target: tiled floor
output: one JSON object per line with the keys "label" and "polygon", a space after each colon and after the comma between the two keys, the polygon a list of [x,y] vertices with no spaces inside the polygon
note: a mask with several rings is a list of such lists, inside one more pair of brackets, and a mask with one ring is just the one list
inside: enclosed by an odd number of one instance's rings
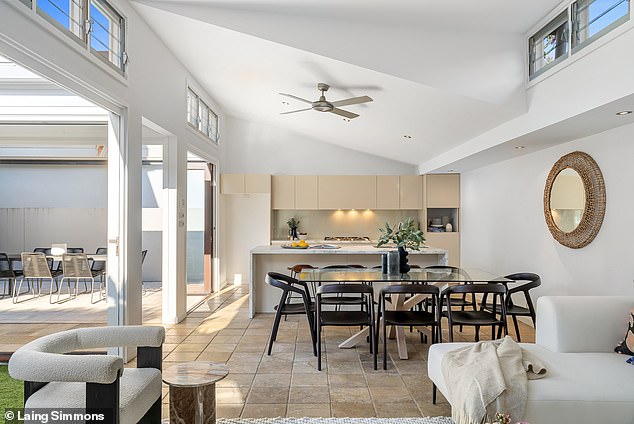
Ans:
{"label": "tiled floor", "polygon": [[[169,328],[164,351],[164,366],[168,367],[173,362],[193,360],[227,362],[231,371],[229,376],[217,384],[218,417],[273,417],[278,416],[301,417],[306,416],[329,417],[393,417],[450,415],[449,405],[440,394],[438,405],[433,405],[431,401],[432,386],[426,372],[428,344],[421,344],[417,333],[407,333],[409,360],[400,360],[396,354],[395,340],[388,343],[389,362],[387,371],[373,371],[372,358],[366,344],[353,349],[339,349],[338,344],[352,334],[355,329],[330,327],[325,328],[323,371],[317,371],[305,317],[299,316],[283,321],[271,356],[264,354],[273,319],[271,314],[258,315],[252,320],[248,320],[248,293],[245,287],[229,289],[213,298],[194,312],[182,323]],[[473,339],[473,331],[465,328],[463,333],[456,332],[456,341]],[[533,329],[522,324],[521,330],[526,342],[535,338]],[[168,412],[168,389],[164,387],[164,417]]]}
{"label": "tiled floor", "polygon": [[[248,290],[244,286],[227,288],[209,298],[181,323],[166,327],[167,333],[164,349],[164,368],[175,362],[196,360],[203,361],[226,362],[231,370],[230,375],[217,384],[218,417],[264,417],[275,416],[364,417],[368,416],[391,417],[450,415],[449,405],[440,394],[437,406],[431,403],[431,381],[427,378],[426,363],[428,345],[420,343],[418,333],[407,333],[409,360],[398,360],[394,339],[388,342],[388,370],[373,371],[371,355],[366,344],[350,349],[339,349],[337,345],[357,329],[329,327],[324,329],[324,348],[323,371],[317,371],[305,317],[299,316],[283,321],[271,356],[264,354],[273,319],[272,314],[257,315],[252,321],[248,317]],[[45,325],[41,324],[0,325],[1,350],[20,345],[45,334],[85,325],[68,324]],[[523,341],[534,341],[534,332],[531,327],[521,324]],[[456,332],[456,341],[473,340],[473,330],[465,328],[463,333]],[[147,315],[146,324],[160,323],[160,314],[154,312]],[[164,385],[163,416],[168,416],[168,388]],[[483,331],[482,337],[486,339],[487,331]],[[127,366],[135,366],[134,360]]]}

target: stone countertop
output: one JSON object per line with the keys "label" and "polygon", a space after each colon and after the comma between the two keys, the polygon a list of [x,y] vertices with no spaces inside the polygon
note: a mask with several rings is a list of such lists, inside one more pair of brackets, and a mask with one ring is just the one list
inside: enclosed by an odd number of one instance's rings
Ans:
{"label": "stone countertop", "polygon": [[[337,245],[341,248],[335,249],[323,249],[315,248],[299,249],[301,248],[290,249],[284,248],[280,245],[269,245],[257,246],[251,250],[250,254],[284,254],[286,255],[291,254],[310,255],[315,254],[328,255],[332,254],[336,255],[365,254],[383,254],[394,250],[394,247],[385,247],[377,248],[372,245],[364,244],[354,245],[349,244],[345,245]],[[412,250],[408,250],[409,255],[446,255],[448,250],[431,247],[423,247],[418,251]]]}

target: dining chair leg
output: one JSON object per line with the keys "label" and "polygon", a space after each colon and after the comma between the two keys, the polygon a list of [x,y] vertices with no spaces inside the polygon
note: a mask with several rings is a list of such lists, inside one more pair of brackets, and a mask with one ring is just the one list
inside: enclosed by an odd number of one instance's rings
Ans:
{"label": "dining chair leg", "polygon": [[433,382],[432,387],[432,402],[435,406],[437,399],[437,388],[435,384]]}
{"label": "dining chair leg", "polygon": [[497,326],[493,325],[491,327],[491,338],[493,341],[496,337],[495,336],[495,331],[496,327]]}
{"label": "dining chair leg", "polygon": [[317,345],[317,367],[318,371],[321,371],[321,330],[320,317],[318,316],[317,315],[316,319]]}
{"label": "dining chair leg", "polygon": [[477,325],[475,327],[475,342],[479,342],[479,333],[480,327],[481,326]]}
{"label": "dining chair leg", "polygon": [[[275,317],[269,340],[268,349],[266,354],[271,355],[272,347],[273,343],[276,339],[277,334],[279,327],[280,322],[282,313],[281,312],[281,306],[277,308]],[[282,305],[284,304],[282,303],[279,304]]]}
{"label": "dining chair leg", "polygon": [[519,342],[521,342],[521,339],[519,327],[517,317],[516,315],[512,315],[512,317],[516,334],[518,343]]}

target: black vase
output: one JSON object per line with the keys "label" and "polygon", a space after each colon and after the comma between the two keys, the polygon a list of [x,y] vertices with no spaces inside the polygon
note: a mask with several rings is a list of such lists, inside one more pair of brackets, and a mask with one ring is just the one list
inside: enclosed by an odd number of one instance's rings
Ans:
{"label": "black vase", "polygon": [[298,238],[297,227],[293,227],[295,228],[291,228],[291,236],[292,240],[298,240]]}
{"label": "black vase", "polygon": [[408,258],[407,260],[408,253],[404,247],[400,246],[398,247],[399,255],[399,271],[402,275],[409,272],[411,268],[408,263]]}

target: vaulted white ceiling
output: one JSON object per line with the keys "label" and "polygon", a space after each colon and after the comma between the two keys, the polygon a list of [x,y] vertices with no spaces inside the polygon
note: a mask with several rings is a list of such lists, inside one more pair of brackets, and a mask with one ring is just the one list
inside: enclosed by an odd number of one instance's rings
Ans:
{"label": "vaulted white ceiling", "polygon": [[[198,0],[134,0],[137,10],[203,86],[229,114],[281,127],[328,142],[413,164],[419,164],[501,124],[525,112],[525,33],[557,4],[560,0],[492,0],[484,2],[461,0],[446,2],[427,0],[353,0],[344,2],[336,0]],[[288,115],[278,113],[305,107],[302,102],[283,106],[279,91],[316,101],[318,81],[333,86],[326,96],[330,101],[367,94],[375,100],[370,104],[345,107],[361,116],[348,123],[336,115],[311,111]],[[404,135],[411,135],[414,141],[405,141]]]}

